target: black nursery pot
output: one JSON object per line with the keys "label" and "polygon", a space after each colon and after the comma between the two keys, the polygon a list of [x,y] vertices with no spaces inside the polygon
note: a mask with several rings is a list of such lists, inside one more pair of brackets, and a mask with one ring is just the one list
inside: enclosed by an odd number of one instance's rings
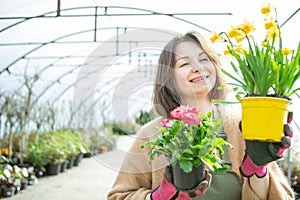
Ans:
{"label": "black nursery pot", "polygon": [[46,167],[46,174],[49,175],[58,175],[61,170],[61,163],[55,164],[49,163],[51,164],[47,164]]}
{"label": "black nursery pot", "polygon": [[194,167],[190,173],[185,173],[180,167],[178,162],[175,166],[172,166],[172,170],[173,174],[174,184],[178,190],[189,190],[195,188],[199,183],[205,179],[205,165],[202,161],[202,163],[200,166],[196,167]]}
{"label": "black nursery pot", "polygon": [[66,160],[65,161],[61,163],[61,171],[59,172],[63,172],[67,169],[68,163],[70,161]]}
{"label": "black nursery pot", "polygon": [[67,169],[69,169],[73,167],[74,166],[75,156],[74,158],[71,158],[67,161],[69,161],[67,167]]}
{"label": "black nursery pot", "polygon": [[27,179],[28,181],[28,185],[34,185],[35,181],[35,180],[36,179],[31,177]]}
{"label": "black nursery pot", "polygon": [[14,195],[15,189],[16,188],[2,188],[1,195],[2,193],[2,197],[12,197]]}

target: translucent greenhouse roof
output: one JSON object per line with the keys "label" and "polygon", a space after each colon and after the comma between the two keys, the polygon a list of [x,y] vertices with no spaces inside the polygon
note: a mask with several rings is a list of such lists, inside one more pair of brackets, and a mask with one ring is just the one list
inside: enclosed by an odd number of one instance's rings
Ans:
{"label": "translucent greenhouse roof", "polygon": [[[174,35],[192,30],[198,31],[209,41],[213,31],[229,30],[231,26],[241,23],[245,20],[256,22],[258,27],[263,18],[260,14],[260,8],[269,2],[260,0],[246,1],[233,0],[211,1],[188,0],[184,1],[146,1],[130,0],[126,1],[75,0],[21,0],[17,1],[1,0],[0,19],[0,92],[26,92],[25,82],[31,84],[33,93],[32,106],[38,103],[49,102],[54,105],[64,101],[73,101],[73,112],[79,112],[83,115],[94,114],[99,118],[112,118],[119,120],[132,118],[139,110],[151,108],[151,101],[154,69],[161,49]],[[300,38],[299,30],[300,24],[300,0],[281,1],[271,1],[271,5],[277,8],[278,20],[281,25],[285,45],[295,48]],[[221,54],[224,48],[223,43],[213,47]]]}

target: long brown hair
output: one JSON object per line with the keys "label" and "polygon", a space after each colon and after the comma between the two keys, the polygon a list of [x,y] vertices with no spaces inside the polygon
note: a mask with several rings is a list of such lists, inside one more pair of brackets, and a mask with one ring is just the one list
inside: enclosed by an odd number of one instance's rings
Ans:
{"label": "long brown hair", "polygon": [[208,45],[203,37],[197,32],[189,32],[183,35],[178,35],[170,41],[167,44],[164,48],[161,53],[158,61],[158,65],[156,71],[156,78],[155,82],[154,91],[153,102],[157,113],[162,116],[169,116],[170,111],[179,106],[181,102],[181,98],[179,94],[176,90],[174,80],[175,58],[175,49],[178,44],[184,42],[191,41],[199,44],[202,49],[206,52],[210,59],[213,63],[216,69],[216,83],[214,87],[211,91],[211,99],[225,99],[227,92],[226,86],[223,90],[219,90],[218,88],[223,85],[225,86],[225,79],[224,75],[221,71],[221,65],[219,59],[217,55]]}

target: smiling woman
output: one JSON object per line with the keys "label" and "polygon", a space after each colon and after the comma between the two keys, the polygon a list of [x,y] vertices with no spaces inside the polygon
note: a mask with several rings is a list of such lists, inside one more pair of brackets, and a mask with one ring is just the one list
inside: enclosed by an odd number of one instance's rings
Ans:
{"label": "smiling woman", "polygon": [[[205,1],[189,0],[183,1],[165,0],[165,3],[173,6],[161,6],[160,1],[118,0],[42,0],[21,0],[17,1],[1,0],[0,23],[0,108],[2,112],[0,118],[0,138],[2,147],[6,147],[3,135],[8,135],[10,125],[12,132],[26,138],[32,129],[41,133],[54,129],[82,129],[98,128],[105,122],[134,120],[134,116],[142,109],[150,109],[151,98],[155,92],[157,110],[164,118],[173,109],[184,103],[200,107],[202,112],[215,111],[217,106],[208,100],[215,99],[225,99],[225,92],[217,89],[225,83],[220,72],[220,63],[215,52],[221,53],[224,43],[214,47],[215,53],[210,49],[200,36],[189,38],[178,45],[174,43],[163,54],[159,64],[165,65],[156,73],[160,76],[155,91],[153,85],[152,75],[163,47],[169,41],[178,33],[184,33],[188,30],[195,30],[208,39],[214,29],[221,30],[244,18],[259,17],[257,8],[263,2],[259,0],[246,1],[234,0],[215,0]],[[278,11],[278,20],[284,33],[284,42],[293,49],[300,36],[294,28],[300,26],[299,13],[299,0],[291,0],[287,2],[279,0],[272,0]],[[139,199],[143,197],[139,192],[152,193],[155,188],[150,188],[161,184],[162,170],[158,169],[159,173],[153,172],[138,177],[130,176],[129,180],[151,180],[151,183],[141,184],[133,181],[132,187],[121,195]],[[232,114],[232,110],[219,108],[227,114],[221,115],[229,140],[239,141],[240,131],[236,130],[238,117],[226,117]],[[142,159],[131,159],[127,169],[141,169],[144,163],[148,163],[147,150],[133,149],[134,153],[138,152]],[[239,157],[229,151],[230,156],[238,160],[233,164],[235,173],[239,174],[238,166],[241,165],[243,148],[236,142],[234,152],[239,152]],[[148,133],[156,137],[157,129],[145,126],[140,130],[141,135]],[[273,168],[269,172],[271,186],[279,182]],[[275,192],[286,194],[288,193],[276,187]],[[295,121],[299,121],[299,113],[295,113]],[[158,53],[149,52],[153,46]],[[293,99],[294,106],[298,106],[297,99]],[[165,30],[166,25],[173,30]],[[115,166],[110,163],[105,163],[110,167]],[[8,116],[12,116],[10,124]],[[246,181],[245,187],[250,188]],[[98,78],[96,74],[104,75]],[[213,112],[215,116],[220,112]],[[161,126],[158,119],[157,126]],[[223,65],[225,69],[229,65]],[[6,102],[12,103],[7,106]]]}
{"label": "smiling woman", "polygon": [[[211,99],[225,99],[227,90],[217,90],[220,86],[225,84],[224,76],[221,72],[221,67],[216,55],[209,47],[201,35],[196,32],[188,32],[188,33],[174,37],[163,49],[158,62],[153,100],[159,115],[167,118],[158,117],[141,128],[138,133],[137,138],[130,148],[112,188],[108,195],[108,199],[144,199],[161,200],[178,199],[182,200],[199,199],[249,200],[256,199],[293,199],[294,195],[292,191],[275,161],[282,157],[282,152],[289,147],[271,143],[258,143],[254,141],[246,147],[239,128],[240,114],[235,112],[230,106],[214,104]],[[215,133],[217,137],[222,137],[230,144],[223,147],[224,142],[215,138],[206,141],[203,135],[207,122],[205,116],[206,114],[214,119],[221,120],[221,129]],[[229,167],[225,174],[210,170],[209,164],[215,164],[222,160],[221,165]],[[177,116],[189,117],[188,121],[183,121],[179,127],[177,122],[170,122],[175,112]],[[199,117],[193,112],[183,113],[175,107],[184,108],[184,105],[192,106],[194,111],[200,112]],[[182,128],[189,126],[190,122],[204,124],[197,129],[189,128]],[[170,157],[166,159],[154,157],[158,151]],[[185,173],[179,173],[178,166],[174,165],[174,160],[178,160]],[[222,153],[205,153],[215,148]],[[259,164],[253,163],[251,159],[257,161],[256,155],[260,155]],[[286,138],[293,136],[291,131],[286,131]],[[197,176],[189,176],[196,171]],[[198,168],[202,162],[206,165]],[[192,181],[193,185],[184,185]],[[291,118],[285,126],[289,126]],[[167,150],[172,149],[172,154]],[[158,130],[160,126],[165,126]],[[207,146],[206,150],[202,147]],[[182,182],[177,180],[186,180]],[[151,163],[147,164],[150,159]]]}

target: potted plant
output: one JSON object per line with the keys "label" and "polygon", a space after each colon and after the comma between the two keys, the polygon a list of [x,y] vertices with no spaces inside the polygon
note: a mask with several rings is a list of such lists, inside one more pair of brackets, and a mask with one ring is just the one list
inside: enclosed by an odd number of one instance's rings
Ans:
{"label": "potted plant", "polygon": [[45,149],[44,154],[45,152],[47,164],[46,165],[46,174],[49,175],[57,175],[61,170],[61,163],[66,159],[66,155],[64,151],[62,150],[60,146],[59,141],[56,140],[55,137],[50,137],[44,141]]}
{"label": "potted plant", "polygon": [[[147,142],[140,148],[145,148],[145,146],[150,146],[149,154],[150,156],[150,160],[153,160],[155,156],[165,155],[169,160],[173,170],[174,184],[181,189],[191,189],[204,177],[197,177],[204,175],[198,172],[203,172],[205,164],[215,171],[223,171],[227,169],[223,164],[223,160],[217,157],[218,153],[222,156],[224,153],[223,146],[233,147],[229,143],[225,141],[220,137],[218,137],[218,133],[222,125],[222,120],[213,119],[212,113],[208,112],[206,115],[202,115],[197,109],[190,106],[181,106],[170,112],[171,119],[165,119],[161,122],[163,126],[159,128],[162,134],[156,137],[156,140]],[[184,176],[180,175],[183,173],[185,174]]]}
{"label": "potted plant", "polygon": [[4,197],[10,197],[14,195],[15,191],[15,182],[14,171],[11,165],[7,164],[4,166],[0,166],[0,180],[1,196]]}
{"label": "potted plant", "polygon": [[36,183],[37,179],[36,175],[35,174],[35,168],[32,166],[28,166],[30,167],[26,168],[28,173],[27,181],[28,179],[28,185],[34,185]]}
{"label": "potted plant", "polygon": [[262,14],[264,15],[266,34],[265,38],[261,41],[257,41],[252,34],[255,29],[252,23],[248,22],[232,28],[229,33],[223,32],[219,34],[215,33],[211,39],[212,43],[222,38],[220,36],[225,35],[225,42],[227,42],[227,49],[224,53],[232,56],[236,62],[231,62],[233,73],[223,69],[223,72],[229,77],[235,81],[234,85],[237,92],[237,97],[242,105],[242,121],[243,137],[248,140],[255,140],[276,142],[280,142],[283,134],[283,124],[287,122],[288,107],[291,102],[291,96],[297,92],[300,88],[295,84],[300,77],[300,70],[299,66],[300,54],[300,41],[296,51],[287,48],[283,48],[283,44],[281,32],[276,17],[272,16],[271,7],[269,5],[261,9]]}
{"label": "potted plant", "polygon": [[35,141],[30,144],[29,143],[29,148],[26,155],[25,154],[24,160],[34,166],[35,173],[38,177],[42,176],[45,172],[46,171],[45,167],[47,163],[46,155],[44,151],[45,151],[45,148],[44,143],[38,140],[35,140]]}
{"label": "potted plant", "polygon": [[[28,172],[26,167],[24,167],[20,168],[19,166],[15,165],[13,167],[13,172],[15,180],[19,180],[20,184],[20,190],[22,190],[26,189],[28,182]],[[16,189],[18,190],[17,187]]]}

